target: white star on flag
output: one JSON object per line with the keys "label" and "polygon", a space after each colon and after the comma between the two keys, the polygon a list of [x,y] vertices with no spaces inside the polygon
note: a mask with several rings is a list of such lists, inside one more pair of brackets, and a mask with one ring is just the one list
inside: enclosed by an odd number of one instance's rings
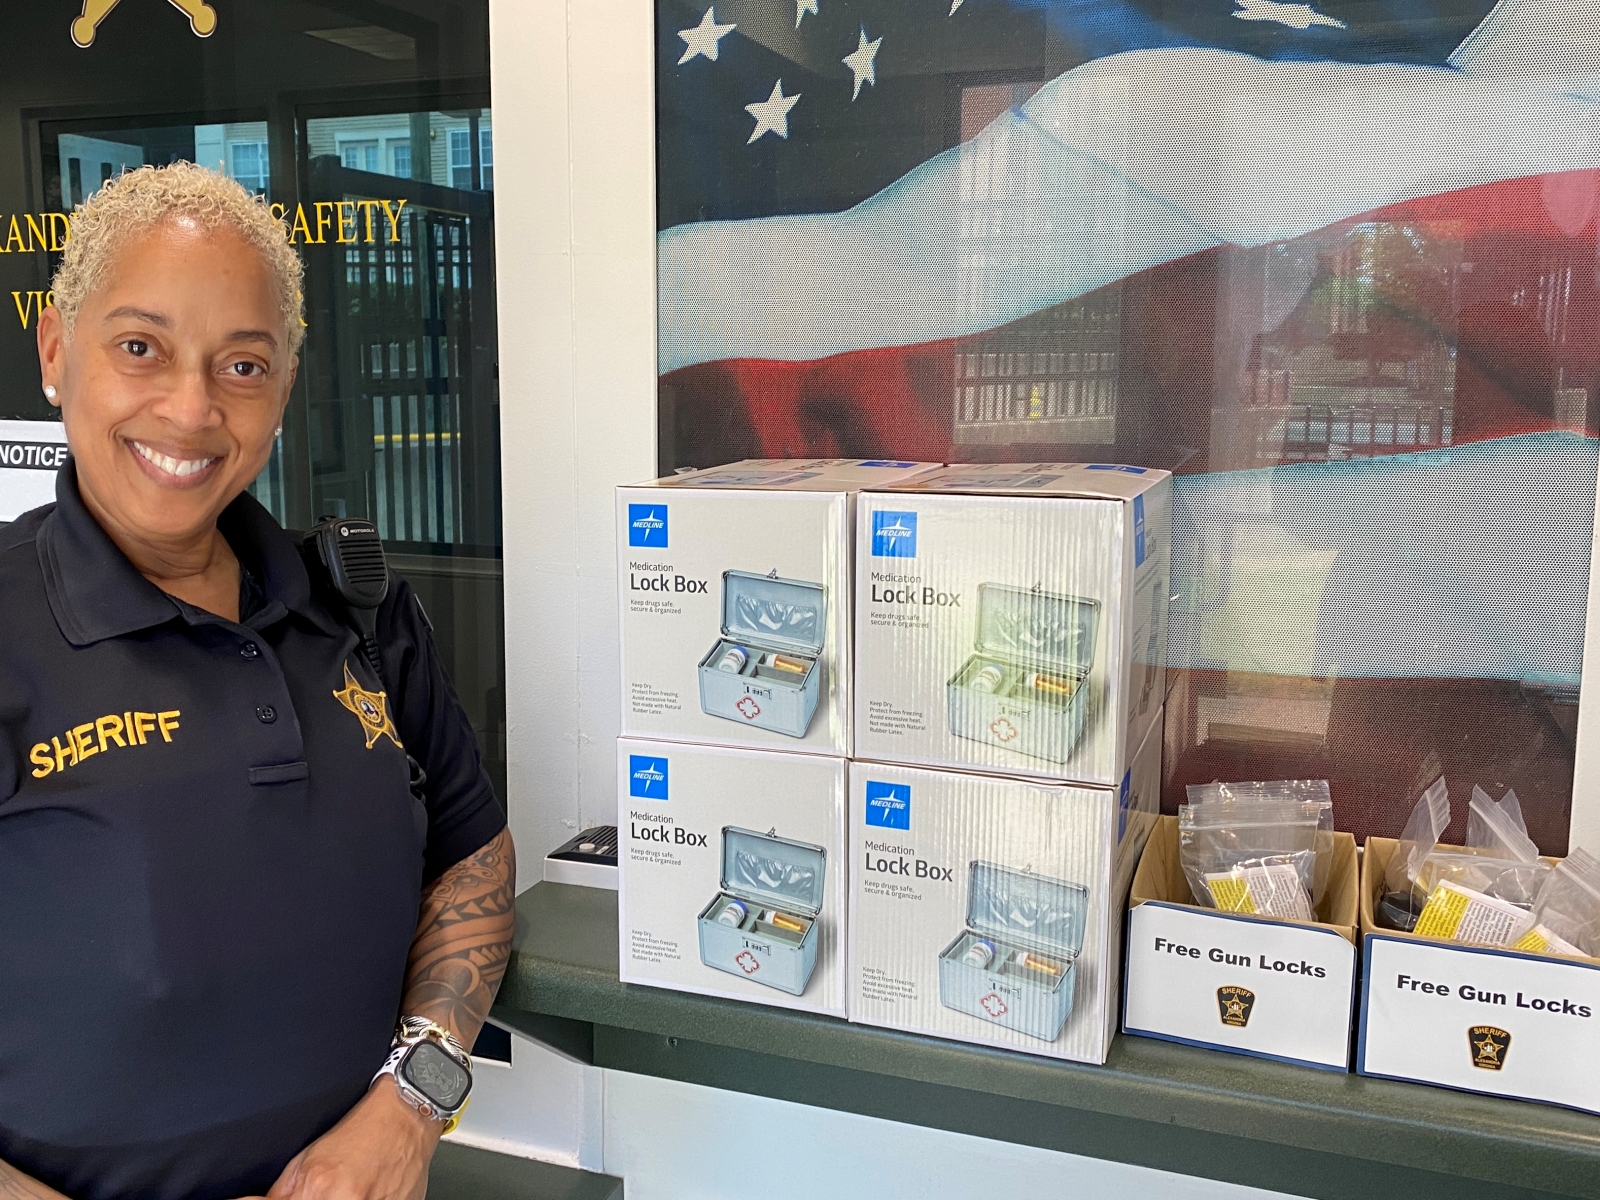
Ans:
{"label": "white star on flag", "polygon": [[803,16],[808,12],[813,15],[819,15],[818,0],[796,0],[796,14],[795,27],[799,28]]}
{"label": "white star on flag", "polygon": [[686,42],[686,48],[677,65],[682,65],[698,55],[702,55],[715,62],[718,57],[720,39],[737,27],[734,23],[718,24],[715,20],[714,7],[708,7],[699,25],[691,29],[678,31],[678,36]]}
{"label": "white star on flag", "polygon": [[1346,22],[1317,12],[1312,4],[1278,2],[1278,0],[1235,0],[1238,7],[1232,15],[1239,20],[1276,22],[1300,30],[1305,30],[1314,25],[1342,29],[1347,28]]}
{"label": "white star on flag", "polygon": [[850,68],[854,76],[854,86],[852,102],[859,96],[863,83],[872,84],[875,88],[875,57],[883,39],[879,38],[869,42],[866,37],[864,26],[860,30],[858,48],[842,59],[843,63]]}
{"label": "white star on flag", "polygon": [[767,132],[771,132],[784,139],[788,137],[787,115],[801,96],[797,93],[787,97],[782,94],[782,82],[780,77],[775,83],[769,98],[764,101],[745,105],[746,110],[756,118],[756,125],[746,144],[753,143]]}

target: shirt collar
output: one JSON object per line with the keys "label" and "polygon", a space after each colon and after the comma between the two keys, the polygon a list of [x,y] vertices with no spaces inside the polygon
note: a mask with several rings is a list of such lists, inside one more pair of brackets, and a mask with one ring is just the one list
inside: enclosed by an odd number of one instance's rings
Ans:
{"label": "shirt collar", "polygon": [[[36,542],[48,602],[62,634],[72,645],[81,647],[182,619],[191,625],[215,619],[173,599],[143,577],[115,545],[82,502],[74,462],[70,460],[58,472],[56,506],[40,527]],[[331,635],[343,628],[314,600],[309,575],[292,540],[264,508],[246,492],[226,508],[217,523],[236,553],[256,572],[270,610],[280,604]]]}

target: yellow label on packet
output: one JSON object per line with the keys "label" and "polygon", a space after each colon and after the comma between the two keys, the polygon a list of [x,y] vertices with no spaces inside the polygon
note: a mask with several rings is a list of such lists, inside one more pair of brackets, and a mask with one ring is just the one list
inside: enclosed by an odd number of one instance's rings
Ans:
{"label": "yellow label on packet", "polygon": [[1510,949],[1542,954],[1548,952],[1550,945],[1549,940],[1535,927],[1529,929],[1525,934],[1510,946]]}
{"label": "yellow label on packet", "polygon": [[1431,892],[1414,929],[1417,935],[1444,940],[1499,946],[1508,945],[1522,935],[1531,921],[1529,914],[1510,903],[1449,882],[1441,882]]}
{"label": "yellow label on packet", "polygon": [[1565,956],[1583,956],[1582,950],[1563,939],[1541,924],[1536,924],[1510,945],[1510,949],[1538,954]]}
{"label": "yellow label on packet", "polygon": [[1218,875],[1206,877],[1206,883],[1217,908],[1221,911],[1253,914],[1257,912],[1247,881],[1241,876]]}

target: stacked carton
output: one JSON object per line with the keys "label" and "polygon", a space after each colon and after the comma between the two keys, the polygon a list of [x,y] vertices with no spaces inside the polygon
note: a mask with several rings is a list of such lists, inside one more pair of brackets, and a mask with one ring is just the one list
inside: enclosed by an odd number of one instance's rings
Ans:
{"label": "stacked carton", "polygon": [[618,490],[625,735],[619,745],[622,976],[623,980],[811,1009],[886,1027],[1100,1063],[1116,1024],[1120,923],[1132,870],[1158,805],[1170,490],[1167,472],[1101,463],[941,468],[907,462],[751,461]]}
{"label": "stacked carton", "polygon": [[857,506],[855,757],[850,770],[850,1018],[860,1022],[1078,1061],[1103,1062],[1116,1026],[1122,913],[1131,875],[1159,804],[1170,488],[1169,473],[1117,464],[1037,464],[951,467],[862,495]]}
{"label": "stacked carton", "polygon": [[621,976],[623,980],[845,1016],[844,944],[848,873],[845,842],[846,764],[852,741],[852,534],[855,496],[864,485],[905,479],[932,468],[916,463],[835,459],[744,462],[619,489],[617,496],[623,716],[618,751]]}

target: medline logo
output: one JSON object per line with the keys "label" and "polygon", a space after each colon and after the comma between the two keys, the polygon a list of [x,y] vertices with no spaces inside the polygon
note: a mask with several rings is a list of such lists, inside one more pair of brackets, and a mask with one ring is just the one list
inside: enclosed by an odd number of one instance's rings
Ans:
{"label": "medline logo", "polygon": [[668,547],[668,514],[666,505],[630,504],[628,510],[630,546],[664,549]]}
{"label": "medline logo", "polygon": [[1142,566],[1146,558],[1146,533],[1144,499],[1141,495],[1133,498],[1135,556],[1135,563],[1136,567]]}
{"label": "medline logo", "polygon": [[896,784],[868,781],[866,785],[866,825],[909,830],[910,820],[911,786],[907,784]]}
{"label": "medline logo", "polygon": [[630,778],[629,789],[631,797],[659,800],[668,800],[668,760],[663,757],[632,755],[630,759]]}
{"label": "medline logo", "polygon": [[872,514],[872,555],[878,557],[916,558],[917,554],[917,528],[918,514],[914,512],[879,511]]}

